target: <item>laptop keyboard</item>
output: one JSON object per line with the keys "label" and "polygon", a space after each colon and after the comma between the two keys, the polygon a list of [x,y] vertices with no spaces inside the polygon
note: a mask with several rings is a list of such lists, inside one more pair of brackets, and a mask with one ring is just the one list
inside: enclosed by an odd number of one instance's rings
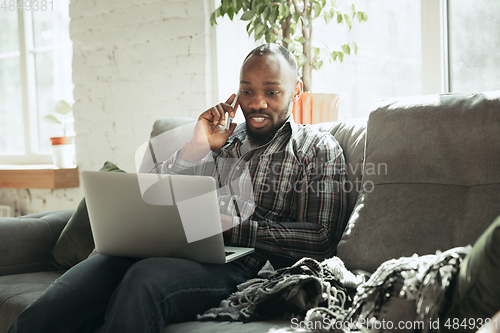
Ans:
{"label": "laptop keyboard", "polygon": [[225,256],[228,256],[235,253],[236,252],[226,251],[225,252]]}

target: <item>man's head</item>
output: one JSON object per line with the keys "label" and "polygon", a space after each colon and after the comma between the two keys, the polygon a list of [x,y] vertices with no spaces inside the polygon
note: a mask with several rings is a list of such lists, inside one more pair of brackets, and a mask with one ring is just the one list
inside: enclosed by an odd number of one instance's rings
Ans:
{"label": "man's head", "polygon": [[298,78],[295,57],[285,47],[275,44],[264,44],[251,51],[246,58],[241,68],[240,77],[239,103],[246,120],[247,136],[251,143],[258,146],[269,142],[291,114],[292,103],[298,99],[302,91],[302,83]]}

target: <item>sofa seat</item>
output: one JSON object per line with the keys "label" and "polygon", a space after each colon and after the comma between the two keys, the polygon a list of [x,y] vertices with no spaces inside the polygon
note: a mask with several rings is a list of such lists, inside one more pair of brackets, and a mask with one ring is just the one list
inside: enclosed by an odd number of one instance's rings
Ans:
{"label": "sofa seat", "polygon": [[65,271],[46,271],[23,274],[17,274],[0,276],[0,332],[7,332],[10,325],[21,312],[33,301],[40,297],[49,285],[60,276]]}
{"label": "sofa seat", "polygon": [[[0,276],[0,332],[6,332],[16,317],[32,302],[42,295],[49,285],[64,273],[64,271],[48,271],[31,273]],[[307,332],[307,330],[298,328],[297,324],[292,325],[291,320],[271,320],[267,321],[254,322],[251,324],[247,324],[239,322],[195,322],[197,321],[169,325],[165,328],[164,333],[182,333],[189,332],[212,333],[222,333],[237,332],[254,333],[271,332],[275,333],[288,332]]]}

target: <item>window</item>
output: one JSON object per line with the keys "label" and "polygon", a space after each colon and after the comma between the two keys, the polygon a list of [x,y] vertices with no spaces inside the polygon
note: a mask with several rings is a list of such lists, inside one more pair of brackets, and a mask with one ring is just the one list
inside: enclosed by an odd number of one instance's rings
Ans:
{"label": "window", "polygon": [[38,5],[33,1],[16,2],[0,1],[0,163],[51,163],[49,136],[61,136],[61,129],[56,125],[41,121],[44,116],[53,111],[55,104],[63,98],[71,104],[73,103],[71,73],[72,46],[69,36],[69,0],[37,1]]}
{"label": "window", "polygon": [[[356,9],[366,12],[370,18],[361,24],[356,21],[349,32],[346,26],[333,24],[325,25],[323,20],[315,20],[313,43],[337,47],[346,42],[355,41],[359,47],[358,54],[345,57],[343,63],[326,61],[320,71],[313,71],[313,92],[332,92],[344,94],[338,120],[367,116],[375,104],[384,98],[446,92],[473,92],[500,89],[500,40],[497,36],[500,29],[500,3],[484,0],[473,1],[465,0],[355,0]],[[234,79],[228,80],[226,74],[220,71],[238,73],[243,58],[238,54],[232,60],[227,54],[234,54],[243,41],[248,40],[244,24],[224,18],[218,18],[219,24],[216,29],[218,58],[225,57],[218,61],[220,101],[227,99],[228,82],[234,85]],[[249,41],[245,46],[245,55],[253,46]],[[238,38],[237,44],[233,38]]]}
{"label": "window", "polygon": [[500,29],[500,2],[488,0],[477,0],[473,1],[461,0],[448,0],[449,47],[450,85],[450,91],[483,91],[500,89],[500,40],[498,36]]}

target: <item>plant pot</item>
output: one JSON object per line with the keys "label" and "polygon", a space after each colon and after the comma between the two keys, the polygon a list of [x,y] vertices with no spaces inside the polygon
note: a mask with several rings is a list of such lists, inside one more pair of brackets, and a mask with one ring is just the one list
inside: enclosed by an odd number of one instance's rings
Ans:
{"label": "plant pot", "polygon": [[337,121],[341,98],[342,94],[328,93],[317,93],[303,92],[298,100],[294,103],[292,111],[295,122],[301,124],[312,124]]}
{"label": "plant pot", "polygon": [[74,137],[52,137],[50,139],[52,143],[52,154],[53,162],[57,167],[62,168],[75,168],[75,150]]}

